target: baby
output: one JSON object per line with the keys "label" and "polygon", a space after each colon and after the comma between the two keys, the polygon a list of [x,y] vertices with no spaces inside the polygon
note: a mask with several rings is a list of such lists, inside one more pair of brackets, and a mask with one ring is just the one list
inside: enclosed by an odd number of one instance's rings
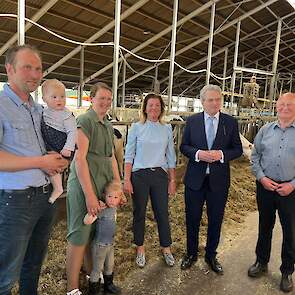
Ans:
{"label": "baby", "polygon": [[120,182],[112,182],[105,188],[105,196],[106,208],[100,211],[97,216],[93,216],[88,213],[84,218],[84,224],[92,224],[96,219],[96,225],[95,236],[91,245],[93,269],[90,275],[89,286],[89,295],[95,295],[100,294],[100,273],[103,272],[104,284],[104,293],[118,294],[121,292],[120,288],[113,284],[114,253],[114,248],[113,244],[116,224],[116,208],[120,203],[124,202],[124,198]]}
{"label": "baby", "polygon": [[[71,160],[73,157],[75,148],[76,132],[77,128],[75,118],[71,112],[65,108],[66,100],[65,87],[63,83],[55,79],[51,79],[45,81],[42,85],[42,95],[43,101],[48,105],[44,109],[41,124],[41,129],[43,138],[47,151],[54,151],[60,153],[65,158]],[[57,198],[63,193],[62,180],[62,174],[56,174],[50,177],[51,182],[53,186],[53,191],[49,199],[49,203],[54,203]]]}

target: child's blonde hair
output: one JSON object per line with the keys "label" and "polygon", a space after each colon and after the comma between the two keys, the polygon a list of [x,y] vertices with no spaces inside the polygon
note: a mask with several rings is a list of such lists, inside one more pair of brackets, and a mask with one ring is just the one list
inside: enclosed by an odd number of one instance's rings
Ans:
{"label": "child's blonde hair", "polygon": [[120,182],[116,181],[113,181],[111,182],[106,186],[105,191],[106,194],[110,192],[116,191],[117,192],[122,192],[122,196],[123,194],[122,187]]}
{"label": "child's blonde hair", "polygon": [[44,81],[41,86],[42,96],[44,97],[46,93],[50,87],[63,87],[65,90],[65,85],[60,81],[56,79],[49,79],[45,81]]}

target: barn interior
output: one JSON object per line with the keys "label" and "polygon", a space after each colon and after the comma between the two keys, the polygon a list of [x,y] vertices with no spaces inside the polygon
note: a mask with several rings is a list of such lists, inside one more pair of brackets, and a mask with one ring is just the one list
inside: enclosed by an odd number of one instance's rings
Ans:
{"label": "barn interior", "polygon": [[[251,145],[256,134],[262,125],[275,119],[275,102],[283,92],[295,92],[295,19],[295,3],[285,0],[86,0],[1,0],[0,11],[0,82],[6,82],[5,53],[11,45],[27,43],[36,46],[43,56],[43,80],[55,78],[63,82],[75,103],[70,107],[77,115],[85,111],[83,102],[89,99],[89,89],[95,82],[102,81],[113,87],[113,103],[111,114],[120,120],[112,124],[123,133],[124,145],[131,123],[138,119],[138,111],[143,97],[149,92],[160,93],[166,102],[167,118],[174,127],[174,131],[178,170],[178,182],[181,182],[186,159],[178,152],[186,117],[194,113],[202,110],[199,99],[200,89],[207,84],[215,84],[221,87],[223,95],[223,111],[236,117],[239,121],[240,133],[247,139],[245,146]],[[228,220],[234,220],[235,226],[243,221],[243,213],[255,210],[254,180],[250,172],[248,160],[244,159],[232,166],[234,178],[231,190],[232,202],[229,206]],[[42,274],[42,294],[63,294],[65,289],[64,249],[65,245],[65,233],[64,209],[60,209],[61,219],[54,234],[49,254],[51,258],[55,256],[55,247],[61,251],[56,260],[50,258]],[[121,266],[121,273],[132,271],[134,267],[130,261],[133,251],[121,234],[116,240],[124,248],[118,259]],[[182,235],[183,220],[173,210],[174,226],[177,230],[174,236]],[[130,204],[118,215],[123,219],[119,225],[130,230],[131,224],[122,216],[130,214]],[[177,206],[183,210],[182,198],[183,190],[180,184],[177,196]],[[40,90],[33,94],[36,100],[41,101]],[[174,247],[181,252],[183,246],[183,241]],[[151,236],[149,241],[152,245],[158,237]],[[121,275],[119,279],[123,284],[125,276]],[[148,227],[155,229],[151,221]],[[49,288],[50,284],[54,286],[54,291]],[[240,203],[236,204],[236,195]],[[250,201],[245,201],[248,194]],[[149,221],[154,218],[150,214]]]}

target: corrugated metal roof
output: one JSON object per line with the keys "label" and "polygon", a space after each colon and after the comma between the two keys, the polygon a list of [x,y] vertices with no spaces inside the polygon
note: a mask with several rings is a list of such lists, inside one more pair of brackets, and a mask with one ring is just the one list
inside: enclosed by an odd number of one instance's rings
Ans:
{"label": "corrugated metal roof", "polygon": [[[115,1],[105,0],[60,0],[39,19],[38,23],[55,32],[65,37],[78,41],[86,40],[114,19]],[[244,66],[253,67],[258,63],[260,69],[266,70],[271,68],[277,27],[277,19],[294,12],[293,8],[284,0],[279,0],[242,21],[240,37],[239,65],[244,57]],[[121,35],[120,44],[130,50],[135,48],[167,28],[172,24],[173,0],[151,0],[121,22]],[[208,36],[210,23],[210,7],[198,15],[178,27],[176,51],[183,50],[181,54],[176,53],[176,61],[185,67],[207,56],[208,38],[190,49],[185,50],[189,45],[203,37]],[[26,32],[26,41],[38,47],[43,54],[44,64],[44,70],[55,64],[63,57],[72,51],[77,45],[63,41],[34,26]],[[268,0],[250,1],[221,0],[216,5],[215,30],[222,28],[232,21],[263,4]],[[289,17],[283,21],[281,43],[278,70],[284,72],[294,72],[294,17]],[[113,54],[113,47],[85,47],[85,79],[112,62]],[[170,57],[170,48],[171,30],[164,35],[138,52],[142,57],[156,59]],[[57,77],[69,82],[69,85],[79,84],[79,55],[78,53],[52,72],[48,77]],[[232,73],[232,65],[236,28],[235,24],[225,30],[215,33],[213,43],[213,53],[225,46],[229,46],[228,74]],[[17,32],[16,19],[2,17],[0,23],[0,48]],[[204,0],[180,0],[179,4],[178,21],[184,17],[208,2]],[[152,79],[155,69],[152,70],[128,83],[126,87],[149,89],[152,84]],[[127,60],[133,70],[127,67],[127,78],[153,65],[130,56]],[[26,16],[30,18],[48,2],[44,0],[26,0]],[[0,13],[17,13],[17,0],[1,0]],[[223,71],[223,53],[212,59],[212,72],[220,76]],[[168,76],[169,62],[158,66],[158,80],[163,80]],[[113,28],[94,41],[96,42],[113,42]],[[175,81],[184,82],[184,88],[191,83],[186,72],[175,76]],[[111,84],[111,67],[96,78]],[[137,0],[122,0],[122,13],[138,2]],[[5,80],[4,54],[0,58],[0,79]],[[207,66],[205,61],[193,69],[203,69]],[[161,85],[161,89],[165,89],[167,85],[167,80]],[[260,30],[257,34],[247,38],[252,32]],[[205,74],[200,80],[200,85],[204,84]],[[175,66],[175,73],[179,72],[179,68]],[[118,80],[122,81],[122,70]],[[272,26],[265,28],[273,22]]]}

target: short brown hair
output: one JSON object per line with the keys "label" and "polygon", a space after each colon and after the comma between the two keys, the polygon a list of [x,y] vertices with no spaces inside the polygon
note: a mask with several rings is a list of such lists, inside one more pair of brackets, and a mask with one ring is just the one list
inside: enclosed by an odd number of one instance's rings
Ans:
{"label": "short brown hair", "polygon": [[163,123],[162,122],[162,117],[164,116],[165,108],[165,104],[161,96],[162,95],[160,95],[153,93],[148,93],[143,100],[141,108],[140,119],[141,122],[144,123],[146,122],[147,118],[146,110],[147,104],[149,100],[154,98],[159,100],[161,105],[161,112],[159,116],[159,122]]}
{"label": "short brown hair", "polygon": [[29,50],[37,54],[41,61],[42,61],[42,57],[41,54],[37,48],[31,45],[27,44],[23,45],[14,46],[9,49],[8,50],[6,54],[5,63],[5,65],[10,64],[15,68],[16,61],[15,59],[18,52],[24,50]]}
{"label": "short brown hair", "polygon": [[93,85],[92,86],[90,90],[90,98],[94,98],[98,90],[99,91],[101,89],[105,89],[110,91],[112,94],[112,88],[107,85],[106,83],[102,82],[98,82]]}

